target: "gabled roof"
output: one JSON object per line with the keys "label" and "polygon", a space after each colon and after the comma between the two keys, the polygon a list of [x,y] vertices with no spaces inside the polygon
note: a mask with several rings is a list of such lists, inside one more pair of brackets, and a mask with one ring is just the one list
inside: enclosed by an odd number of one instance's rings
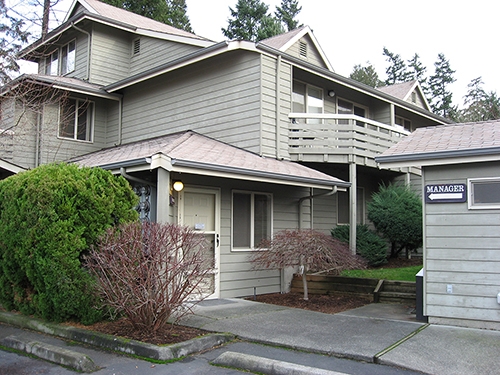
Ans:
{"label": "gabled roof", "polygon": [[260,41],[259,44],[263,44],[284,53],[292,46],[296,43],[307,34],[310,37],[316,49],[322,58],[322,59],[329,71],[334,71],[326,55],[322,49],[309,26],[303,26],[298,28],[282,34]]}
{"label": "gabled roof", "polygon": [[110,148],[75,158],[69,161],[86,166],[97,166],[107,169],[116,169],[124,167],[144,165],[144,168],[152,169],[162,166],[165,170],[228,178],[257,181],[325,189],[331,189],[335,186],[348,187],[349,183],[294,162],[286,161],[263,157],[253,153],[216,140],[191,131],[187,131]]}
{"label": "gabled roof", "polygon": [[24,49],[19,54],[20,58],[26,58],[31,52],[44,45],[52,43],[55,40],[63,33],[77,24],[85,20],[91,20],[99,23],[106,24],[140,35],[150,36],[160,39],[169,40],[204,47],[212,45],[214,42],[200,36],[148,18],[101,2],[96,0],[73,0],[73,3],[69,10],[63,23],[55,29],[48,33],[44,40],[40,39]]}
{"label": "gabled roof", "polygon": [[496,160],[500,160],[500,120],[472,123],[466,123],[420,128],[404,139],[374,159],[384,167],[421,166],[444,164],[452,164]]}
{"label": "gabled roof", "polygon": [[425,109],[430,111],[430,106],[424,94],[420,84],[417,80],[413,80],[407,82],[399,83],[391,85],[378,87],[378,90],[388,94],[402,100],[412,102],[409,100],[412,93],[416,91],[416,92],[421,98],[425,106]]}

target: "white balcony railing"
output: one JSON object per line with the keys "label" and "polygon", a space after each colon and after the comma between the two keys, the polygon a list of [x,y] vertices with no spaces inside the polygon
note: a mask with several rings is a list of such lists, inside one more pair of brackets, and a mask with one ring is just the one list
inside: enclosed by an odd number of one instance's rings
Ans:
{"label": "white balcony railing", "polygon": [[411,133],[400,126],[393,126],[385,124],[362,117],[354,115],[301,113],[290,113],[289,117],[291,121],[288,134],[289,142],[289,152],[293,159],[308,161],[315,161],[314,156],[321,156],[323,161],[341,161],[348,158],[359,157],[370,160],[374,163],[374,158]]}

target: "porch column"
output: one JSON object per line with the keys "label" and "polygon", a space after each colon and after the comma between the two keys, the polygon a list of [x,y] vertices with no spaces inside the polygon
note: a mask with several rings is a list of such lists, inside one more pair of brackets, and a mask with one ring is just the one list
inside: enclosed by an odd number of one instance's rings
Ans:
{"label": "porch column", "polygon": [[356,254],[356,237],[357,215],[357,168],[355,162],[351,162],[349,165],[349,181],[351,182],[351,186],[349,190],[349,201],[350,217],[349,221],[350,225],[349,246],[352,254]]}
{"label": "porch column", "polygon": [[157,168],[157,223],[167,223],[171,222],[171,218],[172,216],[171,212],[170,199],[170,173],[162,168]]}

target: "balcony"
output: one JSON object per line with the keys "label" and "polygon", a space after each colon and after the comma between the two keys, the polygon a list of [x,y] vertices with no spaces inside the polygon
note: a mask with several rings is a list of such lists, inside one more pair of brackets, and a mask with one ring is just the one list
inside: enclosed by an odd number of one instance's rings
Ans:
{"label": "balcony", "polygon": [[313,162],[346,163],[354,163],[371,167],[377,167],[374,158],[411,133],[400,126],[392,126],[355,115],[329,114],[295,113],[289,113],[290,122],[288,136],[290,157],[292,161]]}

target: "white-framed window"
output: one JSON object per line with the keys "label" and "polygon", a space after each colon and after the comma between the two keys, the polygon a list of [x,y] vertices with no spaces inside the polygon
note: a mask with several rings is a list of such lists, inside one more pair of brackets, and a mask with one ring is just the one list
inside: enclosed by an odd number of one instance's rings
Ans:
{"label": "white-framed window", "polygon": [[57,75],[58,73],[59,59],[59,51],[57,50],[53,52],[46,58],[45,69],[45,74],[50,75]]}
{"label": "white-framed window", "polygon": [[73,40],[68,43],[59,49],[54,51],[46,58],[45,67],[45,74],[50,75],[64,75],[71,72],[75,70],[76,56],[76,42],[77,41]]}
{"label": "white-framed window", "polygon": [[59,137],[76,140],[91,142],[93,137],[94,109],[94,102],[86,100],[69,98],[63,106],[60,114]]}
{"label": "white-framed window", "polygon": [[493,178],[474,178],[468,179],[468,209],[500,209],[500,177],[495,177]]}
{"label": "white-framed window", "polygon": [[[324,110],[324,104],[323,89],[298,81],[294,80],[292,94],[292,112],[301,113],[308,113],[321,114]],[[306,123],[317,124],[321,123],[321,119],[308,119]]]}
{"label": "white-framed window", "polygon": [[61,52],[61,74],[64,75],[71,72],[75,70],[76,44],[75,39],[66,45],[62,47]]}
{"label": "white-framed window", "polygon": [[395,116],[395,124],[404,127],[405,130],[411,131],[411,122],[410,120],[400,116]]}
{"label": "white-framed window", "polygon": [[[347,115],[355,115],[361,117],[368,117],[368,108],[350,101],[344,99],[338,98],[337,101],[337,113]],[[339,124],[348,124],[350,120],[338,120]],[[360,126],[364,126],[365,122],[356,121],[356,124]]]}
{"label": "white-framed window", "polygon": [[246,191],[233,191],[232,196],[232,250],[252,250],[257,248],[262,240],[271,238],[272,234],[272,194]]}

